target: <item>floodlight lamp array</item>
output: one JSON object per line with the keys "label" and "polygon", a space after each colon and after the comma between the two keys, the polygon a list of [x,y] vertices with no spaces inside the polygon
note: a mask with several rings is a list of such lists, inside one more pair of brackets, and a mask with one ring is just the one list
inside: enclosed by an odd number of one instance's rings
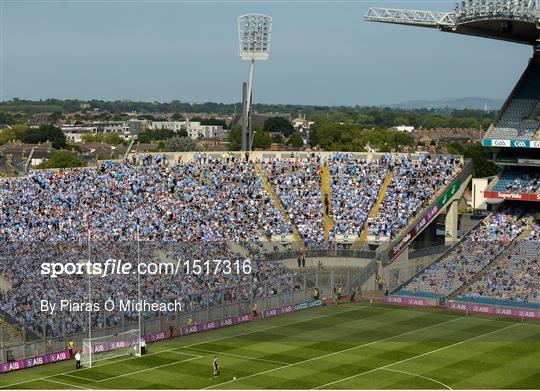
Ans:
{"label": "floodlight lamp array", "polygon": [[241,58],[247,60],[263,60],[268,58],[270,50],[271,37],[272,17],[260,14],[250,14],[241,16],[238,19],[239,45]]}
{"label": "floodlight lamp array", "polygon": [[457,3],[454,12],[454,18],[458,24],[470,21],[485,19],[511,19],[535,22],[538,18],[538,13],[537,0],[467,0]]}

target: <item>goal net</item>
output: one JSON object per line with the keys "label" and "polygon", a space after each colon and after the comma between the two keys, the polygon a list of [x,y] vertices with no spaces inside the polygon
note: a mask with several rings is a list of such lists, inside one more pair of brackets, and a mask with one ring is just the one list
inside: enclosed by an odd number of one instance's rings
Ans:
{"label": "goal net", "polygon": [[117,334],[101,337],[83,339],[83,346],[81,358],[81,363],[83,366],[92,367],[96,362],[125,355],[141,356],[141,346],[139,338],[139,329],[134,329],[129,331]]}

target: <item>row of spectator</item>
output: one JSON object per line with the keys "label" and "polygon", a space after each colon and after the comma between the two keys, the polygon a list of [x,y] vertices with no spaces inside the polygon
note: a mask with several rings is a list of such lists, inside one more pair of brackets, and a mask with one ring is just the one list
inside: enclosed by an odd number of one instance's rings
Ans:
{"label": "row of spectator", "polygon": [[472,231],[447,254],[442,259],[431,265],[411,280],[402,290],[406,292],[429,293],[446,297],[467,284],[486,266],[501,254],[521,232],[525,225],[524,219],[520,217],[522,211],[512,208],[505,208],[486,217],[479,226]]}
{"label": "row of spectator", "polygon": [[461,297],[483,298],[540,304],[540,225],[535,223],[534,228],[525,240],[521,242],[511,251],[500,260],[496,262],[476,281],[467,288]]}

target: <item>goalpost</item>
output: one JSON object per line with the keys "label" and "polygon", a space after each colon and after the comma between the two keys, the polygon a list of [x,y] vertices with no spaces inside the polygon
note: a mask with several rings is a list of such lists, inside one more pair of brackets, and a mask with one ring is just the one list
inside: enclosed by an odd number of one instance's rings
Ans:
{"label": "goalpost", "polygon": [[93,338],[84,338],[81,359],[81,365],[91,367],[98,361],[114,358],[125,355],[141,356],[141,342],[138,329],[134,329],[125,332],[108,336]]}
{"label": "goalpost", "polygon": [[[83,339],[83,347],[81,357],[81,365],[91,367],[95,362],[126,355],[141,356],[142,348],[146,343],[141,335],[142,331],[142,309],[138,310],[138,328],[121,333],[97,338],[92,336],[92,311],[88,310],[88,337]],[[85,214],[84,219],[88,225],[88,262],[91,262],[91,227]],[[137,265],[140,265],[140,233],[139,220],[137,217]],[[88,271],[88,302],[92,304],[91,273]],[[137,272],[138,299],[141,303],[141,275]]]}

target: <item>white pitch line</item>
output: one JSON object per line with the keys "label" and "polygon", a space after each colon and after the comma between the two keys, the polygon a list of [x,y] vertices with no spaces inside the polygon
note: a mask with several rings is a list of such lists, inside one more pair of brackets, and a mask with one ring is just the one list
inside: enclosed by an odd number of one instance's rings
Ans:
{"label": "white pitch line", "polygon": [[495,333],[517,326],[519,324],[514,324],[509,326],[483,334],[449,345],[430,351],[414,356],[392,363],[379,367],[354,375],[338,380],[321,385],[312,389],[319,389],[345,381],[367,374],[380,370],[405,362],[428,355],[434,353],[472,341]]}
{"label": "white pitch line", "polygon": [[[89,379],[84,377],[73,375],[65,373],[61,375],[64,376],[69,377],[79,380],[88,380],[93,381]],[[43,379],[46,380],[48,380],[48,378]]]}
{"label": "white pitch line", "polygon": [[[110,379],[112,378],[107,378],[103,380],[95,380],[93,379],[80,376],[71,375],[71,374],[64,373],[62,376],[66,376],[76,378],[80,380],[84,380],[94,382],[98,382],[105,381]],[[158,352],[161,353],[171,353],[180,354],[186,356],[190,356],[193,357],[187,360],[195,359],[203,357],[195,354],[179,352],[175,351],[167,350],[165,351]],[[187,361],[185,360],[179,360],[172,363],[166,364],[164,365],[171,365],[180,362]],[[132,372],[128,374],[138,373],[136,372]],[[122,377],[123,375],[119,376],[114,376],[117,377]],[[90,369],[92,368],[88,368],[86,369]],[[94,368],[96,367],[91,367]],[[155,368],[157,367],[152,367]]]}
{"label": "white pitch line", "polygon": [[358,310],[363,308],[367,308],[371,306],[365,305],[367,306],[361,306],[359,307],[333,313],[310,318],[298,321],[277,325],[255,330],[224,337],[208,341],[205,341],[183,346],[178,348],[184,348],[206,344],[237,337],[240,336],[248,335],[260,332],[293,325],[333,316]]}
{"label": "white pitch line", "polygon": [[[464,317],[468,318],[470,317],[473,319],[481,319],[488,320],[492,322],[504,323],[507,324],[511,322],[515,323],[519,321],[517,317],[508,317],[506,321],[502,320],[495,319],[481,318],[475,318],[474,315],[486,315],[482,313],[469,313]],[[467,313],[455,310],[451,314],[435,312],[432,312],[432,315],[443,316],[449,317],[452,316],[456,316],[461,314],[465,314]],[[411,308],[393,308],[394,310],[399,311],[417,312],[424,313],[427,311],[423,310],[418,310]],[[540,324],[528,323],[523,323],[522,321],[521,325],[529,326],[540,327]],[[538,319],[528,318],[524,320],[532,320],[534,321]],[[488,315],[491,316],[493,315]]]}
{"label": "white pitch line", "polygon": [[[94,381],[94,380],[87,378],[79,376],[71,375],[73,373],[79,373],[83,371],[121,362],[138,358],[142,357],[130,357],[125,359],[106,362],[100,365],[96,365],[91,367],[86,367],[79,369],[73,370],[30,380],[28,380],[10,384],[5,386],[0,386],[0,389],[5,389],[22,384],[43,380],[48,380],[59,376],[63,376],[72,377],[81,380]],[[150,353],[144,355],[144,357],[165,353],[177,353],[195,357],[196,355],[191,354],[187,353],[176,352],[177,348],[173,348]]]}
{"label": "white pitch line", "polygon": [[90,390],[90,388],[88,388],[71,384],[49,379],[43,379],[43,380],[54,383],[61,384],[65,386],[74,387],[78,389]]}
{"label": "white pitch line", "polygon": [[256,376],[272,372],[277,370],[281,370],[286,368],[320,359],[343,353],[363,347],[368,346],[388,340],[411,334],[420,331],[428,329],[445,324],[453,322],[464,318],[462,317],[454,318],[454,319],[439,323],[400,334],[373,341],[360,345],[319,356],[304,360],[281,367],[268,370],[251,374],[246,376],[224,382],[214,385],[209,386],[202,389],[209,389],[233,382],[242,380]]}
{"label": "white pitch line", "polygon": [[[236,337],[255,333],[288,326],[300,323],[308,322],[314,320],[358,310],[364,308],[371,307],[367,305],[334,313],[318,316],[298,321],[272,326],[261,329],[255,330],[223,337],[212,340],[201,342],[169,349],[146,354],[145,357],[148,356],[177,350],[183,348],[195,346],[219,341]],[[25,381],[15,383],[4,386],[0,386],[0,389],[9,388],[18,385],[36,381],[43,380],[76,372],[80,372],[92,368],[81,368],[83,369],[69,371],[52,375]],[[138,358],[139,357],[131,357],[120,360],[111,361],[92,367],[94,368]]]}
{"label": "white pitch line", "polygon": [[[201,358],[201,356],[175,351],[179,349],[191,349],[198,350],[200,349],[191,347],[201,345],[208,343],[211,343],[222,340],[233,338],[238,336],[247,335],[272,329],[284,327],[299,323],[307,322],[311,320],[323,318],[357,310],[368,307],[369,306],[362,306],[360,307],[346,310],[335,313],[323,315],[311,318],[307,320],[302,320],[279,325],[272,326],[261,329],[219,338],[209,341],[200,342],[172,349],[155,352],[153,354],[157,354],[165,352],[184,354],[194,356],[194,359]],[[131,357],[125,359],[113,361],[97,366],[102,366],[124,361],[133,359],[136,357]],[[113,379],[114,378],[109,378],[102,380],[96,380],[75,376],[80,379],[88,380],[94,382],[100,382]],[[160,367],[155,367],[142,370],[143,371],[159,368]],[[61,374],[64,375],[75,372],[75,370]],[[273,363],[286,364],[290,363],[278,362]],[[120,375],[116,377],[121,377],[125,375]],[[83,368],[87,370],[92,368]],[[182,360],[181,362],[190,360]],[[52,377],[62,375],[54,375]],[[164,366],[170,365],[169,363]]]}
{"label": "white pitch line", "polygon": [[198,359],[204,357],[202,356],[195,356],[188,359],[176,361],[176,362],[161,365],[136,371],[115,376],[104,379],[98,380],[94,380],[92,381],[99,382],[103,382],[108,381],[119,378],[149,371],[169,366],[175,365],[181,363],[190,361]]}
{"label": "white pitch line", "polygon": [[197,348],[186,348],[189,349],[204,352],[234,357],[252,360],[271,363],[283,365],[287,365],[291,363],[285,362],[254,357],[240,355],[229,353],[209,350]]}
{"label": "white pitch line", "polygon": [[449,390],[453,390],[451,387],[435,379],[421,375],[409,372],[398,370],[387,368],[383,368],[382,370],[400,373],[405,374],[416,377],[422,378],[439,384],[443,386]]}

